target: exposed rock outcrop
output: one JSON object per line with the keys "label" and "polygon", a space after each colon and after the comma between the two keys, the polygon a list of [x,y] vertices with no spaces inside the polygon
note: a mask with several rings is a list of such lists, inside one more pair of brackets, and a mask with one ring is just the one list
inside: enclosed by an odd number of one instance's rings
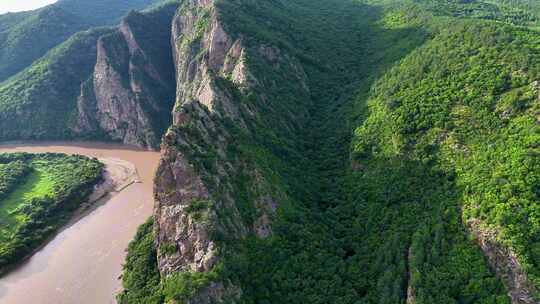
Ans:
{"label": "exposed rock outcrop", "polygon": [[416,302],[416,291],[411,281],[412,281],[412,275],[410,267],[411,267],[411,262],[414,258],[414,254],[411,246],[409,249],[407,255],[407,284],[407,289],[406,294],[407,292],[406,304],[415,304]]}
{"label": "exposed rock outcrop", "polygon": [[[190,102],[196,101],[207,107],[211,112],[220,115],[224,114],[237,118],[238,112],[237,105],[232,104],[232,97],[227,92],[217,87],[216,76],[230,74],[236,69],[240,70],[242,59],[243,47],[240,40],[233,42],[229,35],[225,32],[217,19],[215,8],[212,1],[188,1],[185,5],[188,9],[176,16],[173,25],[173,34],[174,56],[177,73],[177,106]],[[176,114],[174,124],[178,124],[178,115],[181,115],[181,111],[175,111]],[[224,111],[218,111],[215,107],[221,107]]]}
{"label": "exposed rock outcrop", "polygon": [[[206,223],[197,222],[186,210],[194,201],[206,201],[210,199],[210,194],[193,167],[174,147],[167,147],[163,152],[155,183],[156,200],[159,204],[156,209],[154,217],[159,229],[157,234],[158,246],[163,248],[167,245],[173,244],[177,252],[161,255],[159,261],[159,269],[164,275],[177,271],[208,271],[215,265],[215,243],[209,239],[209,230]],[[166,137],[174,136],[169,132]]]}
{"label": "exposed rock outcrop", "polygon": [[[264,85],[255,77],[247,63],[248,52],[254,52],[271,67],[282,68],[295,72],[294,80],[302,84],[300,94],[308,94],[304,73],[301,67],[275,47],[270,46],[248,47],[240,35],[234,36],[227,32],[219,16],[219,9],[212,0],[190,0],[185,2],[174,19],[172,31],[173,53],[177,75],[176,104],[173,113],[173,125],[164,138],[162,145],[162,158],[155,181],[155,224],[159,271],[166,277],[178,271],[207,272],[219,265],[225,250],[223,241],[216,241],[215,236],[223,236],[229,240],[238,240],[250,235],[266,238],[272,235],[272,220],[280,203],[287,196],[282,191],[276,190],[256,163],[227,152],[230,148],[238,144],[239,136],[232,133],[238,130],[246,136],[250,136],[249,126],[257,117],[260,106],[241,101],[245,93],[258,88],[258,96],[263,103],[268,99],[265,95]],[[219,303],[224,298],[233,299],[243,292],[230,282],[216,281],[196,294],[188,303]],[[242,212],[242,208],[255,210],[253,215],[247,216]],[[245,197],[239,197],[239,187],[247,187]],[[249,180],[249,185],[243,181],[238,187],[237,180],[241,178]]]}
{"label": "exposed rock outcrop", "polygon": [[505,246],[498,241],[496,232],[483,226],[479,220],[470,220],[467,224],[491,266],[507,288],[509,296],[513,304],[534,304],[539,302],[535,300],[535,295],[538,295],[538,292],[532,283],[529,281],[526,273],[512,249]]}
{"label": "exposed rock outcrop", "polygon": [[115,32],[100,38],[97,45],[97,59],[92,78],[81,86],[81,93],[78,99],[78,120],[73,128],[76,133],[85,134],[105,135],[113,140],[148,148],[158,148],[162,132],[170,125],[170,111],[174,103],[174,74],[170,41],[170,24],[177,5],[171,5],[152,13],[130,13]]}
{"label": "exposed rock outcrop", "polygon": [[[218,260],[216,244],[209,236],[216,231],[225,229],[217,218],[216,209],[226,208],[232,215],[237,236],[245,234],[246,230],[232,199],[216,201],[203,181],[203,175],[186,156],[186,150],[215,148],[222,156],[226,148],[228,134],[224,128],[219,128],[210,116],[219,115],[239,116],[230,92],[220,89],[216,83],[216,75],[232,72],[241,53],[239,44],[232,48],[233,42],[223,30],[216,17],[212,1],[187,1],[182,9],[183,13],[176,16],[173,23],[173,37],[175,65],[177,73],[177,94],[173,128],[166,134],[162,148],[162,159],[157,172],[155,191],[156,195],[156,209],[155,213],[160,272],[166,275],[176,271],[194,271],[201,272],[210,271],[216,264]],[[197,219],[188,210],[194,204],[201,201],[212,201],[212,206],[206,206],[205,220]],[[220,163],[218,171],[224,176],[216,177],[216,182],[227,188],[227,177],[229,169],[225,163]],[[195,143],[195,139],[177,129],[189,125],[203,143]],[[224,295],[223,286],[199,297],[216,299]],[[175,253],[164,253],[163,248],[172,244],[178,249]],[[211,134],[218,134],[218,140],[211,139]],[[195,300],[193,303],[208,303]],[[231,197],[227,193],[222,198]]]}

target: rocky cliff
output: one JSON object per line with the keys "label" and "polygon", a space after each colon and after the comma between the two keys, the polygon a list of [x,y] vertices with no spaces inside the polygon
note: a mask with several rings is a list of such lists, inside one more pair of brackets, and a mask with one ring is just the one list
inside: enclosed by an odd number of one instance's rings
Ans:
{"label": "rocky cliff", "polygon": [[504,283],[513,304],[533,304],[538,302],[534,298],[538,295],[538,291],[528,277],[527,273],[521,264],[515,252],[508,246],[502,244],[497,238],[497,232],[484,226],[478,219],[468,221],[468,223],[471,233],[476,239],[479,245],[489,262],[491,266]]}
{"label": "rocky cliff", "polygon": [[[255,58],[275,71],[280,69],[295,72],[288,76],[299,90],[298,95],[308,95],[304,73],[298,63],[280,52],[278,48],[266,45],[247,45],[241,36],[228,33],[219,15],[219,7],[212,0],[191,0],[185,2],[174,19],[172,34],[177,83],[176,104],[173,113],[173,125],[166,134],[161,148],[162,158],[156,177],[155,193],[156,197],[155,218],[156,242],[158,249],[158,265],[162,276],[169,277],[184,273],[205,273],[214,272],[221,267],[223,258],[232,251],[231,242],[249,237],[266,238],[272,234],[272,220],[281,201],[286,200],[287,194],[272,179],[265,164],[258,162],[255,156],[237,154],[242,145],[261,148],[257,142],[254,125],[260,123],[261,112],[269,98],[266,84],[255,76],[247,62]],[[227,299],[233,300],[239,297],[243,290],[219,276],[211,284],[197,292],[188,303],[220,303]],[[270,130],[282,127],[293,131],[290,118],[294,117],[291,112],[283,112],[285,116],[264,127]],[[255,91],[259,102],[247,102]],[[299,116],[308,114],[295,113]]]}
{"label": "rocky cliff", "polygon": [[164,131],[170,126],[172,118],[170,112],[174,104],[175,80],[171,43],[171,22],[178,6],[178,2],[171,2],[143,12],[132,12],[115,28],[98,28],[76,34],[20,73],[0,84],[0,115],[4,118],[1,123],[0,140],[51,139],[67,139],[80,138],[98,140],[112,140],[142,147],[158,149]]}
{"label": "rocky cliff", "polygon": [[176,6],[172,5],[154,12],[144,14],[133,12],[126,17],[116,31],[100,38],[97,43],[97,58],[92,77],[81,85],[81,93],[77,100],[78,118],[73,129],[78,134],[105,134],[113,140],[144,147],[157,148],[163,131],[170,125],[169,113],[174,101],[174,75],[170,42],[170,25]]}
{"label": "rocky cliff", "polygon": [[[235,223],[239,235],[246,234],[246,228],[239,217],[239,212],[231,199],[215,201],[209,189],[209,182],[224,184],[218,186],[231,187],[226,185],[231,165],[226,163],[217,164],[217,158],[224,155],[229,136],[216,120],[214,116],[227,114],[216,111],[216,107],[223,106],[237,110],[229,92],[219,89],[216,85],[216,79],[222,71],[225,56],[230,50],[229,38],[222,30],[219,37],[214,37],[214,31],[221,29],[212,2],[187,1],[173,20],[173,44],[175,64],[177,76],[177,95],[173,127],[166,133],[162,149],[162,159],[156,179],[156,209],[155,213],[160,272],[165,276],[178,271],[209,272],[218,262],[217,245],[211,237],[212,231],[225,229],[219,222],[216,209],[226,209],[232,213],[231,223]],[[193,158],[188,159],[197,149],[202,154],[210,154],[212,149],[215,159],[209,159],[221,174],[215,177]],[[168,252],[163,249],[167,246],[175,249]],[[215,60],[216,56],[221,56],[221,62]],[[236,61],[239,57],[230,59]],[[222,44],[216,49],[218,43]]]}

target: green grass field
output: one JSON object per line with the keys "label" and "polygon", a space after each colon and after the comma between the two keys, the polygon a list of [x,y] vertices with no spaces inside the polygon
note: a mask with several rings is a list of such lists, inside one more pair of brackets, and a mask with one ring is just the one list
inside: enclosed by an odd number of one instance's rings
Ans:
{"label": "green grass field", "polygon": [[49,172],[47,172],[47,168],[52,164],[45,162],[35,163],[35,168],[17,188],[3,200],[1,201],[0,208],[0,241],[8,240],[20,225],[29,219],[27,215],[19,211],[22,207],[33,199],[42,199],[54,192],[55,176]]}
{"label": "green grass field", "polygon": [[66,222],[86,199],[95,184],[100,181],[102,166],[97,160],[79,156],[70,156],[58,154],[46,154],[32,155],[31,154],[0,154],[0,269],[19,260],[38,246]]}

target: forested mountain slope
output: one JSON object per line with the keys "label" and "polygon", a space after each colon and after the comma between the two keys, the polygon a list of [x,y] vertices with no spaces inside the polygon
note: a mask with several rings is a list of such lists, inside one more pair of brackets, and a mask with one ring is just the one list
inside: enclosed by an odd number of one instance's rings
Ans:
{"label": "forested mountain slope", "polygon": [[514,25],[523,26],[540,27],[540,3],[535,0],[447,0],[443,1],[437,0],[412,0],[416,3],[431,11],[436,15],[484,19],[513,24]]}
{"label": "forested mountain slope", "polygon": [[[540,59],[539,6],[532,0],[183,0],[126,16],[118,27],[92,29],[77,34],[20,73],[0,84],[0,139],[95,138],[115,140],[152,148],[161,143],[162,158],[155,180],[155,214],[131,243],[123,277],[125,289],[118,297],[120,303],[430,303],[538,303],[540,283],[540,150]],[[16,15],[5,20],[7,28],[25,18]]]}
{"label": "forested mountain slope", "polygon": [[[156,211],[153,222],[145,225],[131,245],[124,277],[125,291],[118,297],[121,303],[538,303],[537,225],[539,157],[538,32],[522,26],[533,26],[535,21],[454,14],[445,9],[452,1],[363,1],[341,0],[313,1],[186,0],[172,23],[177,81],[177,103],[173,112],[174,122],[162,142],[162,161],[156,177]],[[480,1],[454,2],[456,6],[477,5]],[[514,6],[533,16],[532,6]]]}
{"label": "forested mountain slope", "polygon": [[[483,249],[492,267],[500,276],[510,292],[514,303],[536,303],[538,290],[536,254],[538,193],[539,161],[537,148],[538,142],[538,108],[539,94],[537,84],[539,68],[537,45],[540,37],[536,32],[490,23],[452,20],[452,25],[442,22],[435,37],[411,54],[376,83],[368,100],[369,110],[365,121],[356,129],[353,147],[353,160],[363,166],[362,171],[369,175],[382,161],[415,161],[445,177],[453,184],[445,198],[438,199],[440,211],[443,217],[430,224],[434,216],[428,216],[426,225],[436,227],[447,218],[453,208],[459,212],[456,219],[469,229]],[[422,227],[413,237],[411,246],[413,261],[422,271],[431,257],[425,254],[425,246],[437,239],[438,229]],[[414,250],[420,250],[418,261]]]}
{"label": "forested mountain slope", "polygon": [[61,0],[56,3],[34,11],[0,15],[0,82],[6,79],[27,67],[51,49],[63,42],[75,33],[96,26],[111,25],[116,23],[131,9],[142,9],[154,3],[159,2],[158,0],[97,0],[91,1],[69,0]]}

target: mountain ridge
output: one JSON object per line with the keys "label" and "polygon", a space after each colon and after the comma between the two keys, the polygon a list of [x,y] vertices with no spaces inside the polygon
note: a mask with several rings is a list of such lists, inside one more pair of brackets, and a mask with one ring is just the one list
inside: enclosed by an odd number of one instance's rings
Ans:
{"label": "mountain ridge", "polygon": [[[425,12],[423,7],[405,6],[406,10],[364,5],[347,1],[315,2],[247,1],[187,1],[177,19],[181,31],[175,44],[181,59],[177,61],[178,85],[173,127],[167,132],[162,147],[163,158],[156,179],[156,213],[154,219],[157,264],[146,264],[133,258],[126,269],[138,266],[134,273],[162,277],[159,286],[144,286],[144,279],[133,276],[124,282],[127,291],[119,296],[120,303],[147,301],[158,303],[301,303],[401,303],[534,303],[535,291],[528,283],[515,285],[504,277],[505,271],[488,262],[461,220],[461,177],[446,165],[437,163],[436,147],[419,145],[419,152],[402,149],[398,125],[387,124],[392,118],[375,123],[381,114],[374,101],[379,83],[390,93],[401,88],[399,83],[386,89],[383,81],[404,62],[410,61],[437,41],[450,42],[453,37],[462,42],[462,26],[468,26],[491,44],[511,48],[488,21],[467,20],[456,24]],[[414,113],[404,124],[404,135],[421,136],[427,124],[423,119],[442,125],[444,108],[430,111],[429,95],[421,99],[426,105],[427,118]],[[420,80],[411,76],[409,82],[433,80],[429,69],[416,71],[413,60],[410,68]],[[400,109],[400,99],[388,101],[390,109]],[[464,77],[477,70],[467,68],[455,74]],[[134,292],[131,284],[143,284],[143,292]],[[523,53],[510,53],[516,61],[523,60]],[[458,53],[451,63],[457,63],[465,55]],[[429,53],[424,57],[435,61],[436,56]],[[325,30],[319,30],[318,22],[324,22]],[[501,51],[494,47],[490,51],[496,54]],[[511,291],[508,297],[503,282]],[[525,176],[516,175],[516,182]],[[362,147],[372,138],[370,146]]]}
{"label": "mountain ridge", "polygon": [[[128,14],[117,27],[100,28],[77,34],[31,66],[0,85],[0,139],[52,138],[87,138],[113,140],[162,151],[154,183],[155,203],[154,217],[142,227],[130,246],[123,276],[124,291],[118,295],[118,303],[312,303],[391,304],[466,303],[529,304],[539,302],[540,274],[539,144],[540,81],[538,6],[527,0],[409,0],[392,1],[319,0],[183,0]],[[75,70],[73,62],[85,62],[84,68]]]}

